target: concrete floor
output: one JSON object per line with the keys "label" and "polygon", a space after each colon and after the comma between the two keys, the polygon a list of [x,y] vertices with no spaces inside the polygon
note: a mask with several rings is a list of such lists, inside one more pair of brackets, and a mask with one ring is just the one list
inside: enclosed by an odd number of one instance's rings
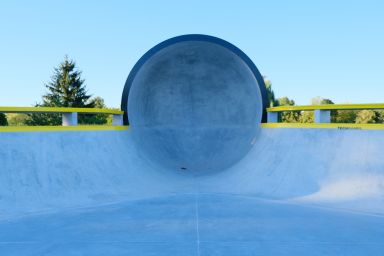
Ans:
{"label": "concrete floor", "polygon": [[34,215],[11,221],[0,222],[0,250],[3,255],[384,255],[384,217],[338,210],[300,205],[240,196],[204,194],[196,195],[179,195],[147,199],[130,202],[123,202],[95,207],[77,209],[55,213]]}

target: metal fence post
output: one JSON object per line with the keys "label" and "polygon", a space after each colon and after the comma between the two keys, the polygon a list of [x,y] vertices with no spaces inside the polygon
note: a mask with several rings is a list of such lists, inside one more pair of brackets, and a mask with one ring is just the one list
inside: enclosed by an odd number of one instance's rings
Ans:
{"label": "metal fence post", "polygon": [[315,114],[314,112],[315,118],[315,123],[330,123],[331,121],[331,111],[329,110],[315,110]]}
{"label": "metal fence post", "polygon": [[123,115],[119,114],[113,114],[112,117],[112,125],[117,126],[119,126],[123,125]]}
{"label": "metal fence post", "polygon": [[77,126],[78,124],[78,113],[76,112],[73,112],[69,113],[62,113],[62,125],[65,126]]}
{"label": "metal fence post", "polygon": [[267,112],[267,122],[270,123],[277,123],[279,118],[279,112]]}

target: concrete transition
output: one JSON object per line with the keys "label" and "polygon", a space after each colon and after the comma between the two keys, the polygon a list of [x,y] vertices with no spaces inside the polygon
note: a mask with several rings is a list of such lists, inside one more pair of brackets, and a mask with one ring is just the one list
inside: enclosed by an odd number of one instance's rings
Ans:
{"label": "concrete transition", "polygon": [[128,131],[26,132],[0,133],[0,255],[384,255],[384,160],[381,149],[384,142],[384,130],[357,130],[260,128],[260,122],[265,114],[265,89],[260,74],[246,55],[231,44],[213,37],[198,35],[188,35],[167,40],[152,49],[136,64],[128,78],[123,95],[122,108],[127,111],[125,122],[131,124]]}
{"label": "concrete transition", "polygon": [[173,170],[185,170],[197,172],[205,172],[223,170],[241,159],[250,149],[255,141],[263,111],[263,93],[265,105],[266,98],[263,80],[259,72],[246,55],[234,46],[223,40],[209,36],[197,35],[189,35],[170,39],[154,47],[141,59],[132,71],[126,82],[122,103],[123,109],[127,111],[135,142],[144,155],[149,157],[161,166]]}

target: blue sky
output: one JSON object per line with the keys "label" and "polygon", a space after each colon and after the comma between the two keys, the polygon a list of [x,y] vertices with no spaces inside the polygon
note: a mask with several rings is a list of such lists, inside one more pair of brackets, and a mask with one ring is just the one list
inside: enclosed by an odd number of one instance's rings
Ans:
{"label": "blue sky", "polygon": [[49,81],[53,69],[67,54],[76,61],[83,73],[89,92],[96,96],[102,96],[109,107],[119,107],[121,94],[127,75],[134,64],[146,51],[159,42],[177,35],[193,33],[209,34],[227,40],[240,48],[254,61],[261,73],[271,79],[276,96],[288,96],[300,104],[308,104],[311,98],[318,96],[329,98],[338,103],[384,103],[384,1],[301,0],[281,1],[199,1],[142,0],[138,1],[19,1],[4,0],[0,4],[0,106],[29,106],[39,101],[45,91],[44,83]]}

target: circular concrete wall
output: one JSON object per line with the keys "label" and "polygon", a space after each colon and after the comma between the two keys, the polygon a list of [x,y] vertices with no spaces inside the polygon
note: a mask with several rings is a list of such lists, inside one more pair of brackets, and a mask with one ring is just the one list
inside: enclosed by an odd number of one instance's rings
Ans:
{"label": "circular concrete wall", "polygon": [[125,122],[129,120],[130,130],[141,153],[148,159],[159,166],[167,169],[197,172],[207,172],[225,169],[237,162],[250,150],[256,138],[263,112],[264,83],[256,68],[240,50],[223,40],[209,36],[197,35],[187,35],[168,40],[156,46],[140,59],[129,75],[123,95],[122,109],[128,112]]}

